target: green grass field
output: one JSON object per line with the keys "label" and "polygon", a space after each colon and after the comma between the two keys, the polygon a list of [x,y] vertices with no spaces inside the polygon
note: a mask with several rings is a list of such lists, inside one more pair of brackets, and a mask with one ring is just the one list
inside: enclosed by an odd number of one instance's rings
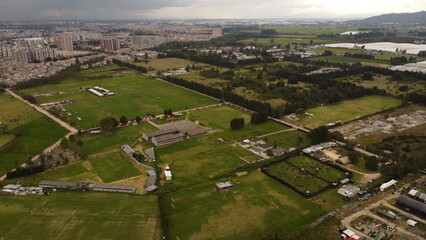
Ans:
{"label": "green grass field", "polygon": [[12,141],[0,148],[0,175],[4,174],[28,160],[28,157],[32,157],[40,153],[47,148],[66,135],[67,131],[52,120],[40,114],[37,118],[8,131],[8,133],[16,136],[16,138]]}
{"label": "green grass field", "polygon": [[143,132],[156,130],[156,128],[151,125],[147,123],[143,123],[135,126],[131,126],[115,129],[110,133],[105,132],[98,135],[93,135],[85,134],[80,136],[76,135],[76,140],[82,140],[84,144],[81,148],[76,146],[76,144],[72,143],[77,148],[79,152],[89,155],[95,154],[120,148],[120,146],[126,144],[130,145],[134,143],[142,136]]}
{"label": "green grass field", "polygon": [[283,181],[289,184],[298,190],[303,193],[314,193],[328,186],[330,184],[323,180],[304,172],[302,172],[301,168],[295,167],[291,165],[285,161],[268,166],[265,170],[267,173],[278,178]]}
{"label": "green grass field", "polygon": [[341,56],[321,56],[319,57],[315,57],[309,58],[309,60],[316,61],[325,61],[337,63],[350,63],[348,64],[356,63],[360,62],[360,63],[368,65],[390,65],[390,62],[385,60],[365,59],[349,57]]}
{"label": "green grass field", "polygon": [[32,109],[27,105],[11,96],[6,94],[0,94],[0,120],[3,124],[1,125],[6,125],[9,130],[10,130],[16,127],[24,124],[41,116],[41,114],[36,111]]}
{"label": "green grass field", "polygon": [[37,185],[42,180],[71,181],[77,181],[84,180],[90,182],[102,182],[107,183],[145,174],[134,165],[131,159],[125,156],[121,151],[118,151],[107,154],[91,158],[87,160],[77,162],[64,166],[63,166],[40,173],[24,177],[14,178],[7,180],[8,183],[13,183],[20,182],[29,185]]}
{"label": "green grass field", "polygon": [[206,109],[194,111],[189,114],[189,118],[193,121],[198,121],[207,127],[213,128],[219,130],[223,130],[230,129],[230,121],[235,118],[244,118],[246,124],[250,123],[250,117],[249,113],[230,107],[225,105],[226,106],[221,106],[213,108]]}
{"label": "green grass field", "polygon": [[[21,91],[28,94],[41,93],[46,93],[54,91],[58,91],[63,93],[49,97],[37,97],[39,103],[52,102],[62,100],[74,100],[77,102],[64,106],[72,115],[69,117],[69,121],[79,128],[85,128],[99,126],[100,119],[110,116],[118,118],[124,115],[131,120],[138,115],[143,117],[147,114],[159,114],[163,113],[164,109],[171,109],[174,111],[217,103],[212,99],[169,84],[140,75],[127,69],[121,76],[111,78],[91,80],[83,80],[69,79],[57,84],[46,85]],[[116,96],[104,97],[98,97],[82,89],[95,86],[100,86],[116,93]],[[83,78],[86,79],[88,74],[82,74]],[[77,120],[77,116],[81,118],[81,121]],[[109,70],[104,73],[109,74]]]}
{"label": "green grass field", "polygon": [[305,117],[300,120],[294,123],[305,126],[312,129],[332,122],[339,121],[345,122],[354,119],[359,116],[363,116],[375,113],[376,112],[390,108],[399,106],[401,104],[401,100],[393,98],[380,96],[367,96],[361,98],[339,102],[339,103],[330,105],[322,106],[306,110],[306,112],[314,115],[314,117]]}
{"label": "green grass field", "polygon": [[[259,159],[252,153],[233,144],[234,141],[240,141],[244,139],[282,130],[289,129],[286,126],[270,121],[260,124],[248,124],[241,129],[237,130],[231,130],[229,126],[229,121],[236,117],[241,117],[249,119],[249,115],[246,113],[228,106],[220,106],[218,107],[194,111],[189,114],[190,120],[198,120],[202,124],[217,130],[214,134],[185,141],[162,147],[157,150],[157,154],[161,163],[167,163],[174,171],[173,176],[174,182],[181,186],[207,181],[211,179],[227,173],[239,167],[248,165],[241,157],[251,162]],[[221,143],[216,140],[219,138],[225,140],[226,144]]]}
{"label": "green grass field", "polygon": [[162,235],[159,220],[157,196],[143,196],[123,194],[85,192],[60,192],[45,196],[36,195],[20,196],[0,195],[0,239],[16,239],[104,239],[161,239]]}
{"label": "green grass field", "polygon": [[299,157],[295,157],[288,159],[288,161],[299,168],[302,168],[316,176],[331,182],[336,182],[346,178],[345,172],[343,172],[321,163],[309,157],[305,156],[297,156]]}
{"label": "green grass field", "polygon": [[307,224],[311,223],[325,213],[322,209],[281,184],[257,171],[253,171],[244,177],[218,180],[223,181],[230,180],[238,185],[228,192],[219,192],[213,189],[215,182],[209,182],[201,185],[185,188],[166,195],[165,200],[166,211],[169,222],[169,230],[171,234],[171,239],[189,239],[193,240],[204,239],[259,239],[261,232],[277,228],[286,232],[292,232]]}
{"label": "green grass field", "polygon": [[139,169],[135,167],[129,158],[124,155],[124,153],[118,152],[93,158],[89,159],[95,171],[102,180],[104,182],[112,182],[123,179],[135,176],[141,175],[143,173]]}
{"label": "green grass field", "polygon": [[286,149],[294,147],[301,148],[306,147],[310,145],[310,142],[305,133],[301,131],[288,131],[267,136],[263,138],[266,141],[273,143],[278,146],[281,147],[286,148]]}

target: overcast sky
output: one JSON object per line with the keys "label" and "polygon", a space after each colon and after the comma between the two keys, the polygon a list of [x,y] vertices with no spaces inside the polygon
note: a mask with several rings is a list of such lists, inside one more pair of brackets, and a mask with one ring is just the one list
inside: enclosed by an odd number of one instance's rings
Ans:
{"label": "overcast sky", "polygon": [[341,0],[0,0],[0,20],[27,20],[50,19],[133,19],[160,18],[303,18],[366,17],[383,13],[414,12],[424,10],[426,6],[426,0],[357,0],[353,1]]}

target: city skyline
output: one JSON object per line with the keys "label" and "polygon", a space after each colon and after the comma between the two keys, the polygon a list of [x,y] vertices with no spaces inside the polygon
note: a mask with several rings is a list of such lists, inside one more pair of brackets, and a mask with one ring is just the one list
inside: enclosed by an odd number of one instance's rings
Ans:
{"label": "city skyline", "polygon": [[30,1],[26,0],[0,0],[0,21],[46,20],[65,20],[69,19],[100,20],[156,19],[238,19],[261,18],[281,18],[285,19],[298,18],[362,18],[385,13],[400,13],[418,11],[424,9],[424,0],[408,0],[403,2],[396,0],[384,0],[372,1],[362,0],[354,2],[331,0],[303,0],[299,1],[291,0],[286,1],[272,0],[259,2],[251,0],[233,0],[229,1],[221,0],[214,1],[208,0],[197,1],[193,0],[154,1],[150,0],[137,1],[133,0],[124,0],[119,3],[109,0],[103,1],[97,0],[83,1],[79,0],[73,1],[34,0]]}

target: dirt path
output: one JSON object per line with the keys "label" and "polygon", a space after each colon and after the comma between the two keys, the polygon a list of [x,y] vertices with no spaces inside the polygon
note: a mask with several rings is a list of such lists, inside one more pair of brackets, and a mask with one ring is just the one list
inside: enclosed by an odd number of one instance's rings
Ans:
{"label": "dirt path", "polygon": [[343,165],[338,165],[341,167],[350,171],[363,175],[363,178],[359,181],[362,183],[366,183],[370,180],[377,179],[381,176],[381,173],[365,173],[348,167]]}
{"label": "dirt path", "polygon": [[67,123],[61,120],[53,115],[47,111],[41,108],[36,105],[29,102],[25,100],[21,97],[9,89],[6,89],[6,92],[10,95],[14,97],[19,100],[28,105],[34,109],[50,118],[59,124],[63,127],[67,129],[71,132],[73,133],[77,133],[78,131],[77,129],[71,126]]}

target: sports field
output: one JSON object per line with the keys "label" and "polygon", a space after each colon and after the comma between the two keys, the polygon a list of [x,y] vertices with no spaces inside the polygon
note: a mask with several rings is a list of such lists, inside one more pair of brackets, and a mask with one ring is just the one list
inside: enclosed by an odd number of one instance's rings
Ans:
{"label": "sports field", "polygon": [[375,113],[379,111],[399,106],[401,104],[401,100],[393,98],[374,95],[376,96],[368,96],[356,99],[343,101],[336,104],[327,105],[314,108],[306,110],[307,113],[313,114],[313,117],[305,116],[299,121],[295,121],[294,123],[307,127],[312,129],[326,124],[338,121],[344,122],[355,119],[355,118]]}
{"label": "sports field", "polygon": [[[49,97],[42,96],[37,98],[40,103],[53,102],[63,100],[72,100],[76,101],[63,107],[72,115],[64,117],[74,125],[80,128],[86,128],[98,126],[100,119],[110,116],[118,118],[124,115],[129,119],[132,119],[138,115],[142,117],[148,114],[159,114],[163,113],[164,109],[171,109],[174,111],[217,103],[212,99],[163,82],[146,77],[129,70],[121,72],[119,76],[108,78],[89,80],[89,73],[82,73],[82,78],[86,80],[69,79],[57,84],[46,85],[21,91],[28,94],[40,94],[52,92],[60,92],[62,93]],[[83,89],[96,86],[100,86],[116,93],[118,95],[106,97],[98,97]],[[112,74],[107,67],[106,72],[100,72],[106,75]],[[117,70],[112,73],[117,75]]]}
{"label": "sports field", "polygon": [[0,95],[0,122],[4,122],[2,126],[7,126],[5,133],[0,133],[0,176],[20,165],[28,160],[28,157],[32,157],[40,153],[46,148],[50,146],[66,135],[67,130],[59,126],[57,123],[32,109],[25,104],[7,95]]}
{"label": "sports field", "polygon": [[247,175],[239,178],[222,179],[217,181],[224,181],[231,180],[237,186],[226,192],[219,192],[214,189],[215,182],[208,182],[201,185],[181,189],[165,196],[166,211],[169,222],[170,239],[189,239],[193,240],[204,239],[259,239],[261,232],[278,228],[286,232],[292,232],[304,225],[311,223],[325,213],[322,209],[281,184],[257,171],[253,171]]}
{"label": "sports field", "polygon": [[84,239],[161,239],[162,235],[159,220],[157,196],[143,196],[123,194],[87,192],[57,192],[47,196],[34,195],[20,196],[0,195],[0,239],[16,239]]}

